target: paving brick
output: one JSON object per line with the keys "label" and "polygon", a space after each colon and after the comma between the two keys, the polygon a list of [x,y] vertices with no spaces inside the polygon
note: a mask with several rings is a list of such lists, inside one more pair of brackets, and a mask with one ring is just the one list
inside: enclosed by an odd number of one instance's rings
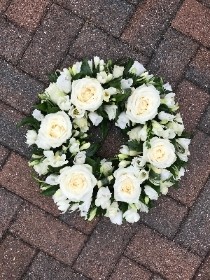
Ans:
{"label": "paving brick", "polygon": [[19,279],[30,262],[33,257],[34,253],[34,249],[30,248],[29,246],[25,244],[21,241],[11,236],[7,236],[5,240],[3,242],[0,248],[0,268],[1,266],[0,275],[0,279],[3,280],[9,280],[7,279],[14,280]]}
{"label": "paving brick", "polygon": [[210,10],[206,7],[200,3],[194,0],[185,0],[181,8],[178,12],[175,19],[173,20],[172,25],[175,28],[180,31],[189,36],[189,35],[200,42],[205,46],[209,47],[210,45],[210,35],[209,37],[210,29]]}
{"label": "paving brick", "polygon": [[200,123],[199,127],[205,132],[210,134],[210,106],[209,106],[206,111]]}
{"label": "paving brick", "polygon": [[152,273],[146,270],[142,267],[137,265],[137,264],[125,257],[122,257],[117,266],[115,269],[115,272],[111,275],[110,280],[129,280],[127,279],[137,280],[141,279],[142,280],[150,280],[151,274]]}
{"label": "paving brick", "polygon": [[134,58],[144,64],[147,62],[147,58],[141,54],[134,51],[131,47],[108,35],[94,26],[86,24],[83,28],[80,34],[70,50],[70,54],[80,59],[87,57],[91,58],[96,55],[104,59],[110,58],[114,60],[129,57]]}
{"label": "paving brick", "polygon": [[209,280],[210,278],[210,256],[208,256],[208,257],[205,261],[204,263],[199,270],[195,278],[195,280]]}
{"label": "paving brick", "polygon": [[13,62],[14,63],[16,63],[21,56],[27,44],[30,39],[30,36],[28,32],[22,29],[16,27],[12,24],[8,22],[3,18],[0,18],[0,50],[1,56]]}
{"label": "paving brick", "polygon": [[169,280],[182,280],[191,279],[194,274],[196,269],[201,262],[200,258],[187,251],[164,238],[160,237],[159,234],[155,233],[150,229],[140,225],[140,228],[128,247],[125,254],[129,257],[140,263],[150,268],[156,272],[160,273],[164,276]]}
{"label": "paving brick", "polygon": [[82,234],[66,225],[57,219],[49,215],[45,212],[31,205],[27,206],[20,211],[17,218],[15,222],[12,226],[10,230],[18,236],[20,236],[22,239],[36,247],[51,255],[58,260],[63,262],[67,264],[71,264],[75,259],[79,253],[86,239],[85,235]]}
{"label": "paving brick", "polygon": [[1,0],[0,5],[0,13],[5,11],[7,8],[11,0]]}
{"label": "paving brick", "polygon": [[196,55],[196,56],[192,61],[190,64],[186,74],[187,78],[195,82],[201,87],[205,89],[210,89],[210,51],[204,48],[201,48]]}
{"label": "paving brick", "polygon": [[209,175],[210,171],[210,151],[209,147],[210,141],[210,137],[199,131],[194,137],[190,146],[191,153],[187,167],[187,171],[184,176],[181,180],[179,186],[181,187],[176,190],[174,189],[169,191],[170,195],[179,200],[183,203],[191,206],[197,197],[200,191],[204,185]]}
{"label": "paving brick", "polygon": [[209,0],[197,0],[202,3],[208,7],[210,8],[210,4]]}
{"label": "paving brick", "polygon": [[141,213],[140,218],[140,219],[150,227],[157,230],[164,235],[170,237],[170,238],[174,236],[187,211],[186,207],[182,206],[173,200],[167,197],[161,197],[157,202],[154,208],[150,209],[149,213]]}
{"label": "paving brick", "polygon": [[11,220],[16,212],[18,208],[22,202],[22,200],[18,197],[12,194],[3,188],[0,187],[0,236],[1,238],[4,232],[7,228],[8,227]]}
{"label": "paving brick", "polygon": [[26,139],[25,140],[26,128],[18,128],[17,125],[23,118],[25,116],[19,113],[14,109],[1,103],[0,104],[0,124],[1,130],[0,139],[0,143],[9,148],[19,152],[20,153],[29,157],[30,151],[25,143]]}
{"label": "paving brick", "polygon": [[201,90],[196,86],[188,81],[184,80],[179,86],[177,91],[176,94],[176,100],[178,101],[180,108],[181,115],[182,115],[185,126],[186,131],[190,132],[194,132],[197,125],[210,100],[210,96],[205,92]]}
{"label": "paving brick", "polygon": [[161,38],[162,34],[165,30],[170,21],[171,18],[178,8],[180,0],[169,1],[167,0],[148,0],[139,5],[134,15],[130,21],[127,28],[126,28],[121,37],[124,40],[130,44],[135,46],[141,50],[144,50],[146,54],[151,55],[152,51],[155,50],[157,41]]}
{"label": "paving brick", "polygon": [[109,220],[104,218],[104,219],[100,221],[90,238],[86,245],[79,256],[74,266],[76,270],[81,272],[85,275],[89,277],[94,280],[103,279],[109,274],[115,265],[116,262],[122,253],[123,250],[135,230],[135,226],[133,226],[126,224],[120,226],[112,224]]}
{"label": "paving brick", "polygon": [[37,94],[43,90],[43,84],[33,79],[25,73],[19,71],[15,68],[9,64],[1,60],[0,66],[0,70],[1,74],[0,78],[1,90],[1,94],[0,99],[4,101],[13,107],[24,113],[28,114],[31,110],[33,105],[37,99]]}
{"label": "paving brick", "polygon": [[178,235],[177,234],[176,240],[179,244],[183,244],[191,249],[191,250],[204,257],[210,248],[209,235],[210,237],[210,180],[209,180],[197,200],[182,228]]}
{"label": "paving brick", "polygon": [[27,161],[20,156],[12,153],[8,160],[4,166],[2,171],[0,173],[1,183],[4,187],[20,196],[34,204],[38,205],[38,206],[54,215],[59,215],[59,212],[52,199],[44,196],[40,194],[39,188],[32,177],[32,169],[28,165]]}
{"label": "paving brick", "polygon": [[63,61],[62,62],[60,67],[58,68],[60,69],[67,68],[71,66],[78,61],[77,59],[70,55],[67,55]]}
{"label": "paving brick", "polygon": [[155,275],[150,279],[153,280],[164,280],[161,276],[157,275]]}
{"label": "paving brick", "polygon": [[13,21],[20,26],[22,26],[30,31],[33,31],[38,25],[49,3],[49,1],[43,0],[17,0],[13,0],[8,9],[6,12],[7,17],[11,20]]}
{"label": "paving brick", "polygon": [[149,70],[151,70],[151,73],[156,74],[163,77],[167,81],[173,85],[175,85],[181,78],[185,70],[185,68],[196,51],[197,49],[197,44],[190,39],[190,38],[178,33],[174,29],[169,29],[165,35],[163,40],[160,45],[156,53],[149,66]]}
{"label": "paving brick", "polygon": [[9,154],[9,150],[4,147],[5,146],[0,145],[0,169],[2,167],[5,162],[6,159]]}
{"label": "paving brick", "polygon": [[36,33],[30,45],[26,51],[20,64],[23,69],[27,72],[33,74],[41,79],[45,80],[48,74],[52,72],[57,66],[62,57],[65,55],[69,46],[73,41],[73,39],[80,29],[82,25],[82,21],[77,17],[69,12],[55,5],[53,5],[50,9],[45,18],[42,24]]}
{"label": "paving brick", "polygon": [[73,272],[73,271],[69,266],[62,264],[58,261],[42,252],[40,252],[34,260],[29,269],[23,280],[38,280],[36,279],[49,280],[51,279],[56,280],[83,280],[87,279],[87,278],[78,273]]}

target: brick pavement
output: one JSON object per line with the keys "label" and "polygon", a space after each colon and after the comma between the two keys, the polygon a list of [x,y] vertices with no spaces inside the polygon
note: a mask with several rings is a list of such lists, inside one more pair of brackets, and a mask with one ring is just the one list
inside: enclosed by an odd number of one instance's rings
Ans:
{"label": "brick pavement", "polygon": [[[118,280],[174,280],[178,279],[189,280],[210,280],[210,186],[209,182],[210,160],[210,6],[209,0],[109,0],[105,1],[77,0],[0,0],[0,69],[1,99],[0,175],[0,280],[22,279],[27,280],[48,279],[95,280],[105,279]],[[170,191],[168,195],[159,200],[149,214],[142,214],[141,221],[136,225],[125,224],[121,227],[112,224],[105,218],[99,219],[89,222],[82,220],[77,214],[60,216],[51,199],[42,197],[36,184],[32,181],[27,162],[30,152],[24,143],[25,129],[17,129],[16,124],[22,117],[30,112],[37,93],[46,85],[48,73],[59,67],[63,67],[83,57],[90,57],[94,55],[116,59],[129,56],[143,62],[151,72],[162,76],[173,85],[175,90],[187,131],[192,134],[191,155],[187,173],[180,183],[180,189]],[[108,146],[105,142],[103,153],[106,153]]]}

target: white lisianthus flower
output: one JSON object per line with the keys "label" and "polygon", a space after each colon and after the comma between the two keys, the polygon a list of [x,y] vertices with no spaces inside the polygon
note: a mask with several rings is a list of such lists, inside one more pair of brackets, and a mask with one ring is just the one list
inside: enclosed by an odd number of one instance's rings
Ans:
{"label": "white lisianthus flower", "polygon": [[172,175],[170,171],[166,169],[161,169],[161,180],[164,181],[169,179]]}
{"label": "white lisianthus flower", "polygon": [[152,74],[149,75],[149,72],[145,72],[141,74],[140,77],[144,79],[148,82],[154,75]]}
{"label": "white lisianthus flower", "polygon": [[186,138],[179,138],[175,140],[177,141],[176,142],[184,148],[184,152],[183,153],[179,152],[177,152],[178,157],[183,161],[187,162],[188,161],[188,157],[190,154],[189,147],[189,143],[190,145],[191,140]]}
{"label": "white lisianthus flower", "polygon": [[181,135],[184,129],[184,125],[173,121],[174,122],[169,122],[167,125],[167,127],[173,131],[175,131],[173,132],[179,136],[181,136]]}
{"label": "white lisianthus flower", "polygon": [[115,119],[116,115],[117,107],[116,105],[106,105],[105,104],[104,109],[108,116],[109,120]]}
{"label": "white lisianthus flower", "polygon": [[120,150],[119,150],[122,155],[125,155],[134,156],[139,154],[139,152],[131,150],[129,150],[128,146],[124,145],[122,145]]}
{"label": "white lisianthus flower", "polygon": [[141,170],[140,170],[139,174],[139,178],[141,183],[148,179],[149,177],[149,172],[144,169],[143,169]]}
{"label": "white lisianthus flower", "polygon": [[124,212],[123,216],[127,222],[132,223],[136,222],[140,219],[140,215],[137,213],[137,209],[130,208],[130,209]]}
{"label": "white lisianthus flower", "polygon": [[173,108],[175,105],[175,93],[171,92],[167,94],[166,94],[164,98],[162,100],[161,98],[161,103],[166,104],[169,108]]}
{"label": "white lisianthus flower", "polygon": [[102,60],[97,56],[95,56],[93,60],[94,60],[95,67],[97,68],[99,65],[99,71],[103,71],[104,69],[104,63],[105,65],[104,60]]}
{"label": "white lisianthus flower", "polygon": [[101,207],[103,209],[107,209],[111,204],[110,197],[111,199],[111,193],[108,187],[102,187],[100,188],[99,188],[95,202],[95,204],[97,207]]}
{"label": "white lisianthus flower", "polygon": [[158,118],[163,121],[174,121],[172,120],[176,117],[175,116],[167,113],[163,111],[162,111],[158,114]]}
{"label": "white lisianthus flower", "polygon": [[41,123],[40,129],[39,129],[37,138],[36,143],[38,147],[46,150],[52,148],[50,147],[55,148],[60,146],[64,143],[65,143],[67,139],[69,139],[72,133],[72,125],[68,115],[64,112],[60,111],[56,113],[52,113],[45,116]]}
{"label": "white lisianthus flower", "polygon": [[167,83],[163,85],[163,87],[165,90],[172,91],[172,89],[171,85],[167,82]]}
{"label": "white lisianthus flower", "polygon": [[172,182],[168,181],[163,181],[165,182],[161,181],[160,182],[160,192],[164,195],[166,195],[168,192],[169,187],[170,187],[174,184]]}
{"label": "white lisianthus flower", "polygon": [[45,180],[46,183],[50,185],[58,185],[59,184],[58,179],[58,175],[52,174],[48,176]]}
{"label": "white lisianthus flower", "polygon": [[185,172],[185,169],[182,167],[181,167],[177,175],[177,179],[179,180],[183,175],[184,177]]}
{"label": "white lisianthus flower", "polygon": [[33,167],[35,171],[39,174],[39,176],[47,174],[48,170],[49,161],[46,159],[42,160],[44,161],[39,162],[39,163],[34,165]]}
{"label": "white lisianthus flower", "polygon": [[80,164],[80,165],[85,163],[86,157],[86,152],[84,151],[80,151],[82,152],[78,152],[74,158],[74,159],[73,163],[76,164]]}
{"label": "white lisianthus flower", "polygon": [[56,82],[57,87],[61,90],[66,93],[69,93],[71,90],[71,76],[69,70],[66,68],[64,68],[63,71],[60,72],[60,76],[58,78]]}
{"label": "white lisianthus flower", "polygon": [[90,142],[86,142],[88,143],[84,143],[80,148],[81,152],[83,150],[87,150],[90,146]]}
{"label": "white lisianthus flower", "polygon": [[107,102],[109,102],[110,97],[113,95],[117,94],[117,89],[113,87],[111,87],[107,89],[104,89],[103,96],[103,100]]}
{"label": "white lisianthus flower", "polygon": [[101,160],[100,165],[101,165],[100,169],[100,173],[101,173],[106,176],[110,174],[108,173],[111,173],[113,170],[112,162],[105,160],[107,159],[102,159],[104,160]]}
{"label": "white lisianthus flower", "polygon": [[121,87],[123,90],[127,89],[131,87],[133,83],[133,79],[131,78],[127,79],[122,79],[121,82]]}
{"label": "white lisianthus flower", "polygon": [[59,188],[52,197],[54,201],[57,205],[59,210],[63,212],[61,213],[65,213],[68,209],[70,205],[69,204],[70,201],[67,198],[62,192]]}
{"label": "white lisianthus flower", "polygon": [[73,65],[71,69],[74,76],[75,75],[79,73],[80,73],[81,70],[82,62],[77,62],[74,64]]}
{"label": "white lisianthus flower", "polygon": [[64,154],[60,155],[60,153],[58,150],[54,155],[54,152],[50,150],[49,151],[45,151],[43,152],[45,156],[48,160],[49,161],[49,165],[51,165],[53,167],[59,167],[64,165],[68,163],[68,160],[66,160],[66,155]]}
{"label": "white lisianthus flower", "polygon": [[128,124],[128,127],[130,122],[128,118],[128,117],[125,112],[122,112],[118,117],[118,119],[116,123],[114,124],[117,126],[121,128],[121,129],[125,129]]}
{"label": "white lisianthus flower", "polygon": [[75,165],[71,167],[66,167],[64,168],[60,171],[61,173],[58,179],[60,184],[60,188],[63,194],[71,201],[79,202],[80,201],[86,201],[86,198],[92,196],[93,189],[97,182],[97,181],[93,174],[92,173],[90,166],[86,165],[82,164],[84,165]]}
{"label": "white lisianthus flower", "polygon": [[120,163],[118,165],[118,166],[123,168],[128,166],[131,162],[129,161],[124,160],[120,161]]}
{"label": "white lisianthus flower", "polygon": [[147,125],[142,126],[144,127],[140,126],[138,126],[132,129],[127,133],[128,135],[130,140],[138,140],[145,141],[147,137]]}
{"label": "white lisianthus flower", "polygon": [[78,208],[80,211],[80,213],[81,217],[85,217],[85,219],[87,219],[87,215],[90,208],[91,203],[92,199],[92,193],[90,196],[90,194],[86,196],[84,202],[81,204],[79,204]]}
{"label": "white lisianthus flower", "polygon": [[156,116],[158,112],[158,108],[160,104],[160,98],[159,91],[152,85],[142,85],[133,91],[133,92],[128,99],[127,104],[127,109],[126,113],[128,117],[131,121],[135,123],[139,123],[143,124],[147,121],[152,119]]}
{"label": "white lisianthus flower", "polygon": [[139,157],[134,157],[131,162],[131,165],[138,169],[139,169],[143,168],[146,163],[146,161],[144,157],[142,156],[137,156]]}
{"label": "white lisianthus flower", "polygon": [[106,212],[105,216],[110,218],[111,222],[115,224],[121,225],[122,223],[122,217],[123,219],[122,214],[123,216],[122,211],[120,211],[119,207],[117,202],[113,202],[109,207]]}
{"label": "white lisianthus flower", "polygon": [[88,64],[92,72],[93,68],[93,60],[91,59],[92,60],[88,60]]}
{"label": "white lisianthus flower", "polygon": [[169,128],[163,131],[161,136],[166,139],[173,139],[176,135],[176,134],[173,129]]}
{"label": "white lisianthus flower", "polygon": [[152,132],[156,135],[160,137],[162,137],[164,130],[164,126],[162,125],[158,122],[154,120],[152,122]]}
{"label": "white lisianthus flower", "polygon": [[32,112],[32,116],[37,120],[41,122],[44,118],[44,115],[41,113],[42,112],[36,109]]}
{"label": "white lisianthus flower", "polygon": [[145,157],[146,161],[151,163],[154,166],[158,168],[165,168],[169,167],[175,162],[176,158],[175,149],[174,145],[170,143],[170,141],[166,139],[162,139],[155,137],[153,137],[150,141],[151,148],[147,148],[146,143],[144,143],[143,148],[143,156]]}
{"label": "white lisianthus flower", "polygon": [[140,75],[146,70],[142,64],[137,61],[134,61],[134,62],[129,71],[129,72],[134,74],[138,76]]}
{"label": "white lisianthus flower", "polygon": [[97,126],[102,122],[103,118],[103,117],[99,115],[95,112],[91,112],[88,114],[89,118],[95,127],[96,126]]}
{"label": "white lisianthus flower", "polygon": [[108,75],[105,71],[101,71],[103,72],[97,73],[97,80],[102,84],[103,84],[110,81],[113,77],[113,76],[110,72]]}
{"label": "white lisianthus flower", "polygon": [[125,66],[120,66],[114,65],[113,72],[113,78],[117,78],[123,75],[124,67]]}
{"label": "white lisianthus flower", "polygon": [[136,203],[139,199],[140,194],[141,192],[140,181],[138,177],[138,173],[136,169],[134,167],[130,166],[126,168],[121,168],[117,169],[114,173],[115,181],[113,188],[114,188],[114,196],[116,200],[117,201],[121,201],[129,203]]}
{"label": "white lisianthus flower", "polygon": [[158,194],[153,188],[148,185],[146,185],[145,187],[144,185],[144,190],[147,196],[152,200],[157,200],[158,198]]}
{"label": "white lisianthus flower", "polygon": [[28,130],[26,134],[26,144],[28,144],[30,146],[36,143],[37,138],[37,134],[35,130]]}
{"label": "white lisianthus flower", "polygon": [[80,118],[84,117],[85,113],[85,110],[79,109],[71,105],[70,108],[69,112],[67,113],[73,118]]}
{"label": "white lisianthus flower", "polygon": [[83,132],[87,132],[89,129],[88,122],[86,118],[84,117],[80,118],[75,118],[73,122],[74,127],[77,127],[75,128],[79,127],[82,133]]}
{"label": "white lisianthus flower", "polygon": [[148,213],[149,211],[149,209],[147,205],[140,201],[139,200],[136,204],[135,202],[135,207],[142,212]]}
{"label": "white lisianthus flower", "polygon": [[70,146],[69,151],[74,154],[79,152],[80,150],[80,146],[79,148],[80,144],[79,140],[76,140],[73,136],[70,140]]}
{"label": "white lisianthus flower", "polygon": [[79,109],[92,111],[92,112],[98,109],[101,105],[103,101],[103,89],[101,85],[97,80],[97,79],[87,77],[77,80],[73,81],[72,85],[71,102],[73,104]]}

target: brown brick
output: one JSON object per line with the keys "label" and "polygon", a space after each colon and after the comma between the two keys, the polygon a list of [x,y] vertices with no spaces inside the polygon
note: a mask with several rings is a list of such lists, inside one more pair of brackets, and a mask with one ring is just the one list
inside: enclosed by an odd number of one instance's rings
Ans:
{"label": "brown brick", "polygon": [[187,171],[185,175],[180,182],[180,186],[177,190],[171,189],[169,193],[175,198],[179,200],[183,203],[191,206],[197,197],[199,193],[206,181],[209,175],[210,171],[210,151],[209,147],[210,143],[210,137],[209,137],[201,132],[198,132],[194,137],[190,146],[191,156],[190,154],[189,162],[187,166]]}
{"label": "brown brick", "polygon": [[0,268],[1,266],[0,275],[0,279],[3,280],[14,280],[19,279],[30,262],[33,257],[34,253],[34,249],[30,248],[29,246],[25,244],[21,241],[11,236],[7,236],[5,240],[3,242],[0,248]]}
{"label": "brown brick", "polygon": [[57,219],[49,215],[45,212],[36,208],[30,204],[20,211],[17,218],[15,222],[12,226],[10,230],[18,236],[27,242],[51,255],[55,258],[67,264],[71,264],[75,259],[79,253],[86,239],[84,235],[77,231],[69,227]]}
{"label": "brown brick", "polygon": [[175,85],[181,78],[185,70],[185,68],[196,51],[198,45],[194,42],[188,37],[179,33],[172,29],[169,29],[165,35],[163,40],[160,45],[156,53],[149,66],[150,73],[156,74],[163,77],[167,81],[173,85]]}
{"label": "brown brick", "polygon": [[12,194],[3,188],[0,188],[0,237],[2,237],[2,235],[9,225],[10,222],[16,212],[22,201],[20,198]]}
{"label": "brown brick", "polygon": [[191,83],[187,81],[183,81],[179,86],[177,91],[176,94],[176,100],[178,101],[180,108],[181,115],[182,115],[186,131],[190,132],[194,131],[198,123],[210,100],[210,96],[205,92],[201,90],[197,87]]}
{"label": "brown brick", "polygon": [[57,66],[62,57],[66,52],[73,39],[80,29],[82,25],[82,21],[74,15],[72,15],[67,11],[53,4],[50,9],[42,24],[36,33],[30,45],[26,51],[20,64],[25,71],[45,80],[48,74],[52,72]]}
{"label": "brown brick", "polygon": [[13,0],[8,9],[6,13],[7,17],[11,20],[18,24],[20,26],[22,26],[30,31],[32,31],[36,28],[40,21],[46,8],[50,1],[46,0]]}
{"label": "brown brick", "polygon": [[89,240],[79,256],[74,266],[76,270],[81,272],[85,275],[89,277],[94,280],[103,279],[109,274],[115,265],[116,262],[122,253],[129,239],[132,235],[136,227],[126,224],[120,226],[112,224],[109,220],[104,218],[105,219],[101,220],[95,229]]}
{"label": "brown brick", "polygon": [[161,197],[157,202],[154,208],[150,209],[149,213],[141,213],[140,215],[140,219],[150,227],[157,230],[161,233],[171,238],[174,236],[187,211],[186,207],[182,206],[173,200],[165,196],[166,197]]}
{"label": "brown brick", "polygon": [[5,162],[6,159],[9,154],[9,150],[4,147],[5,146],[0,145],[0,169],[2,167]]}
{"label": "brown brick", "polygon": [[42,252],[40,252],[34,260],[26,274],[23,280],[35,280],[42,279],[51,280],[49,279],[56,280],[86,280],[87,278],[78,273],[76,273],[68,266],[63,264]]}
{"label": "brown brick", "polygon": [[144,64],[149,60],[139,52],[133,51],[131,47],[124,43],[113,37],[108,35],[94,26],[86,24],[83,28],[74,44],[70,49],[70,54],[80,59],[87,57],[91,58],[96,55],[104,59],[110,59],[110,58],[114,60],[119,59],[126,58],[130,57],[135,59]]}
{"label": "brown brick", "polygon": [[9,4],[9,2],[12,0],[1,0],[0,5],[0,13],[5,11],[7,8]]}
{"label": "brown brick", "polygon": [[7,103],[18,110],[28,114],[31,110],[33,105],[37,100],[37,96],[43,89],[43,84],[33,79],[28,75],[18,70],[9,64],[1,60],[0,66],[0,70],[1,74],[0,77],[1,91],[1,95],[0,99]]}
{"label": "brown brick", "polygon": [[150,229],[143,226],[140,226],[139,230],[129,245],[125,254],[129,257],[142,264],[150,268],[156,272],[160,273],[164,276],[169,280],[183,280],[190,279],[194,274],[196,269],[201,262],[200,258],[188,252],[182,248],[174,244],[174,242],[169,241],[164,238],[160,237],[159,234],[155,233]]}
{"label": "brown brick", "polygon": [[201,87],[205,89],[210,89],[210,51],[204,48],[201,48],[196,55],[196,56],[192,61],[190,64],[186,74],[187,78],[195,82]]}
{"label": "brown brick", "polygon": [[200,3],[194,0],[185,0],[185,1],[176,16],[172,23],[172,26],[178,30],[189,36],[189,35],[200,42],[205,46],[209,47],[210,45],[210,10]]}
{"label": "brown brick", "polygon": [[205,132],[210,134],[210,106],[209,106],[204,114],[204,115],[200,123],[199,127]]}
{"label": "brown brick", "polygon": [[210,278],[210,255],[209,255],[202,266],[201,267],[198,272],[195,278],[195,280],[209,280]]}
{"label": "brown brick", "polygon": [[13,61],[11,62],[16,63],[21,56],[27,44],[30,39],[30,35],[24,30],[20,28],[15,27],[14,25],[8,22],[3,18],[0,18],[0,50],[1,56],[2,56],[8,60]]}
{"label": "brown brick", "polygon": [[111,276],[110,280],[129,280],[127,279],[137,280],[141,279],[142,280],[150,280],[151,274],[152,273],[148,271],[141,266],[140,265],[138,266],[137,264],[125,257],[122,257],[117,266],[115,269],[114,273]]}
{"label": "brown brick", "polygon": [[196,253],[204,257],[210,248],[209,235],[210,237],[210,180],[209,180],[190,212],[188,217],[181,229],[175,240],[180,244],[185,246],[189,248]]}
{"label": "brown brick", "polygon": [[27,200],[34,204],[38,205],[38,206],[54,215],[59,215],[59,212],[52,199],[44,196],[40,194],[40,191],[38,186],[35,182],[33,178],[32,179],[31,169],[28,165],[27,161],[20,156],[12,153],[0,174],[1,184],[6,188]]}
{"label": "brown brick", "polygon": [[179,5],[180,0],[171,1],[167,0],[148,0],[139,5],[134,15],[130,21],[121,38],[130,44],[135,46],[141,50],[144,50],[146,54],[150,55],[155,48],[157,42],[160,38],[162,34],[165,30],[172,16],[176,11]]}

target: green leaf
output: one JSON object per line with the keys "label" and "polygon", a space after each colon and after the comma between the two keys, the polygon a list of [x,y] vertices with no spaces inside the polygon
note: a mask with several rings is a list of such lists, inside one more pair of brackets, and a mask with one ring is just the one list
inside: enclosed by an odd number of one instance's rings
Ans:
{"label": "green leaf", "polygon": [[104,88],[115,87],[113,88],[121,89],[121,78],[119,77],[120,78],[116,78],[104,84]]}
{"label": "green leaf", "polygon": [[52,73],[48,75],[48,77],[49,81],[53,83],[57,81],[58,76],[57,72],[53,73]]}
{"label": "green leaf", "polygon": [[176,152],[180,153],[184,153],[185,151],[184,147],[181,145],[176,141],[173,142],[173,143],[175,147],[176,151]]}
{"label": "green leaf", "polygon": [[128,203],[123,202],[119,202],[119,208],[123,213],[128,210]]}
{"label": "green leaf", "polygon": [[57,105],[52,104],[54,105],[52,105],[50,102],[46,101],[46,102],[41,103],[35,106],[35,108],[41,111],[49,114],[50,113],[55,113],[61,110],[60,109]]}
{"label": "green leaf", "polygon": [[106,119],[102,121],[100,125],[100,128],[102,135],[103,138],[104,140],[107,135],[109,130],[109,123]]}
{"label": "green leaf", "polygon": [[127,89],[124,94],[122,93],[121,93],[114,95],[115,100],[116,98],[116,103],[123,102],[125,102],[127,100],[131,93],[131,89]]}
{"label": "green leaf", "polygon": [[170,114],[174,112],[165,104],[161,104],[158,109],[158,112],[165,111],[163,112],[170,113]]}
{"label": "green leaf", "polygon": [[52,186],[48,188],[47,189],[42,191],[41,193],[46,196],[51,196],[55,194],[55,193],[59,188],[59,187],[57,184],[56,186]]}
{"label": "green leaf", "polygon": [[125,66],[124,73],[123,71],[123,76],[126,77],[130,69],[134,62],[134,60],[133,59],[129,59]]}
{"label": "green leaf", "polygon": [[86,59],[84,59],[81,66],[81,71],[80,71],[82,75],[87,76],[91,76],[92,74],[92,72],[90,67],[88,63],[88,60]]}
{"label": "green leaf", "polygon": [[17,125],[19,127],[26,125],[28,125],[35,129],[36,130],[38,130],[40,127],[40,122],[37,120],[32,116],[27,116],[29,117],[26,117],[20,121]]}
{"label": "green leaf", "polygon": [[152,168],[149,173],[149,180],[153,185],[158,186],[160,185],[161,175],[160,173],[156,173]]}
{"label": "green leaf", "polygon": [[98,143],[94,143],[96,144],[92,144],[86,151],[86,156],[88,157],[92,157],[97,151],[100,147],[101,145]]}
{"label": "green leaf", "polygon": [[128,144],[127,144],[130,150],[140,152],[144,151],[143,150],[143,142],[139,142],[138,140],[131,140],[133,141],[128,141]]}

